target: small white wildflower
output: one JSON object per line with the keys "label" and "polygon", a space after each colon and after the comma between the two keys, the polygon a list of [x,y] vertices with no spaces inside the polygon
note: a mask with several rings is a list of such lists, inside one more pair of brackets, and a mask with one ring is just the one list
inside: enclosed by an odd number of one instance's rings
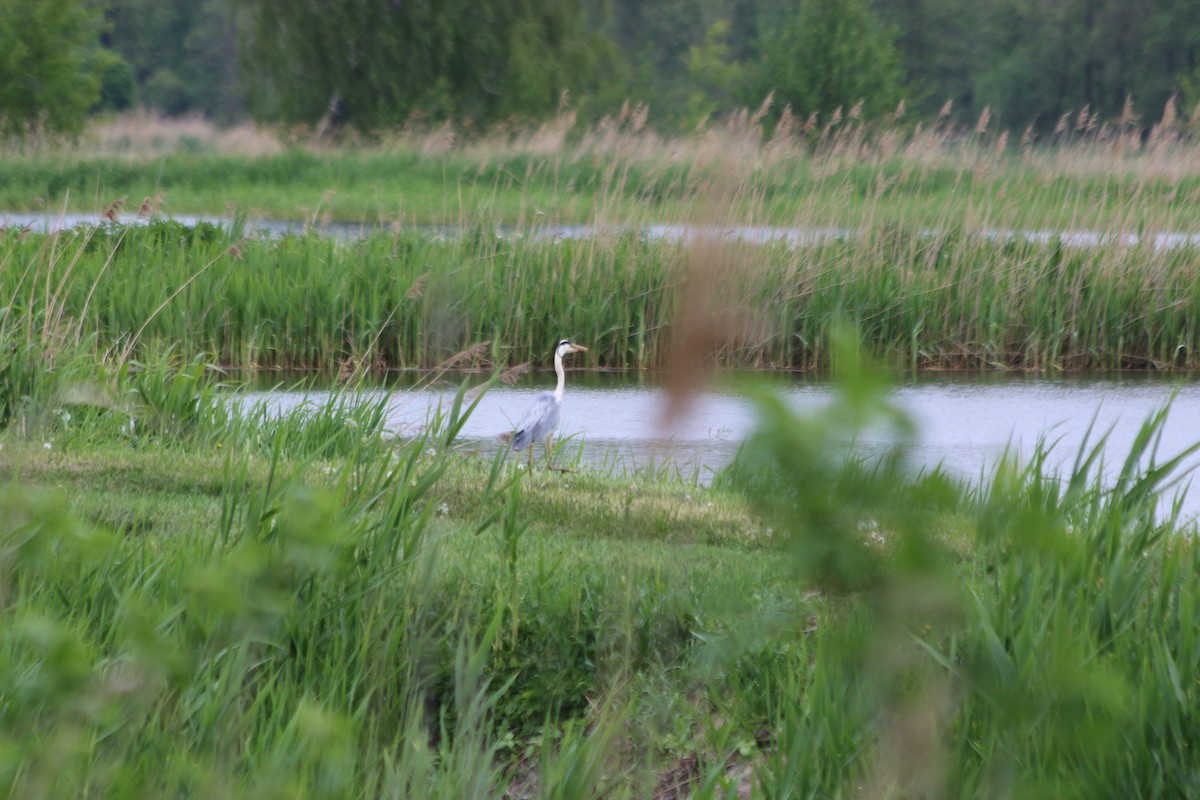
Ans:
{"label": "small white wildflower", "polygon": [[46,442],[42,445],[45,450],[49,450],[53,448],[50,442]]}
{"label": "small white wildflower", "polygon": [[693,500],[692,499],[691,495],[687,494],[685,494],[683,499],[687,502],[691,502]]}
{"label": "small white wildflower", "polygon": [[444,502],[438,506],[437,510],[438,514],[444,516],[449,513],[449,507],[447,503]]}
{"label": "small white wildflower", "polygon": [[437,452],[436,449],[431,447],[425,451],[425,455],[431,457],[436,456]]}

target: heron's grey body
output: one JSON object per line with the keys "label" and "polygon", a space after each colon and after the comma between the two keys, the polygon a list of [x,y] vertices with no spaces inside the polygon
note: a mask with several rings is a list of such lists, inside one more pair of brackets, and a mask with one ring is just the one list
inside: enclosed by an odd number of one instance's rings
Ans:
{"label": "heron's grey body", "polygon": [[566,339],[562,339],[556,347],[554,360],[557,379],[556,390],[540,392],[535,398],[533,404],[525,414],[512,438],[512,445],[515,450],[520,451],[530,448],[529,464],[532,468],[532,443],[539,439],[545,439],[547,448],[547,468],[562,470],[551,465],[551,446],[553,437],[561,417],[561,409],[565,386],[565,373],[563,367],[563,356],[580,351],[586,351],[586,348],[572,343]]}
{"label": "heron's grey body", "polygon": [[517,431],[513,436],[513,448],[518,451],[522,451],[536,440],[545,438],[556,430],[561,417],[561,398],[555,396],[555,392],[547,390],[536,395],[533,404],[522,419]]}

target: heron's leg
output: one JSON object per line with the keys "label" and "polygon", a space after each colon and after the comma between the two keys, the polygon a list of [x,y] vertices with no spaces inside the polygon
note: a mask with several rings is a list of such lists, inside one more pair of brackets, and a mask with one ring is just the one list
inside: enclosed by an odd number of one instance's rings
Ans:
{"label": "heron's leg", "polygon": [[530,475],[532,472],[532,461],[534,446],[533,442],[530,442],[528,450],[528,467],[527,471]]}
{"label": "heron's leg", "polygon": [[552,448],[552,436],[547,436],[547,469],[565,473],[573,471],[568,468],[554,466],[551,464]]}

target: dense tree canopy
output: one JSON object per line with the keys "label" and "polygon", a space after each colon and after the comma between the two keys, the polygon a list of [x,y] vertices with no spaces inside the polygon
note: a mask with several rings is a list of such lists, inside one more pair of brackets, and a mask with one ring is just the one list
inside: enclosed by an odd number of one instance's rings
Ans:
{"label": "dense tree canopy", "polygon": [[372,127],[400,124],[415,116],[491,123],[509,116],[539,117],[553,111],[567,90],[586,95],[593,90],[604,59],[612,56],[602,36],[587,32],[581,5],[561,0],[409,0],[355,0],[334,4],[318,0],[237,0],[243,23],[245,63],[250,71],[251,107],[259,114],[310,123],[324,118]]}
{"label": "dense tree canopy", "polygon": [[760,38],[761,57],[757,77],[757,94],[762,97],[774,90],[777,104],[786,104],[802,116],[858,107],[857,113],[878,116],[895,108],[901,98],[899,59],[890,34],[873,14],[866,0],[801,0],[795,15],[779,30],[764,33]]}
{"label": "dense tree canopy", "polygon": [[77,0],[0,0],[0,122],[7,133],[20,135],[32,129],[75,131],[82,126],[85,114],[100,98],[101,76],[106,62],[98,46],[100,18],[97,8]]}
{"label": "dense tree canopy", "polygon": [[1154,116],[1171,97],[1185,112],[1200,103],[1200,2],[1193,0],[633,0],[178,0],[0,0],[0,113],[9,132],[38,127],[77,130],[88,112],[142,105],[168,114],[201,113],[223,122],[243,117],[374,129],[423,119],[479,127],[553,114],[565,97],[585,118],[613,112],[627,101],[650,106],[652,124],[678,128],[746,106],[756,106],[773,91],[778,111],[788,104],[798,116],[859,107],[864,116],[885,113],[902,98],[917,117],[933,117],[947,100],[968,121],[989,106],[992,118],[1009,127],[1052,129],[1065,113],[1117,118],[1131,97],[1138,112]]}
{"label": "dense tree canopy", "polygon": [[107,25],[104,42],[125,59],[134,74],[136,102],[169,114],[199,112],[221,121],[232,120],[245,110],[239,95],[236,37],[229,0],[201,0],[190,2],[167,2],[163,0],[111,0],[107,5]]}
{"label": "dense tree canopy", "polygon": [[1064,113],[1081,111],[1085,106],[1102,120],[1119,116],[1129,97],[1142,109],[1158,112],[1174,94],[1190,107],[1200,102],[1200,4],[1193,0],[1037,0],[877,0],[881,17],[898,28],[906,86],[918,108],[932,114],[948,98],[965,112],[977,113],[987,105],[1004,125],[1052,127]]}

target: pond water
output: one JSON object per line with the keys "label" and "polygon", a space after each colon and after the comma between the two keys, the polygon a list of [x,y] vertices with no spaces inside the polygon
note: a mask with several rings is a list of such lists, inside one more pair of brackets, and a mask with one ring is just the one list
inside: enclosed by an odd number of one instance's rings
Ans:
{"label": "pond water", "polygon": [[[1092,442],[1111,429],[1105,452],[1108,475],[1116,473],[1143,422],[1168,403],[1172,403],[1159,448],[1160,463],[1200,440],[1200,378],[1135,375],[1077,378],[934,375],[904,380],[893,389],[893,401],[913,419],[918,433],[912,455],[917,467],[941,466],[956,475],[977,480],[1010,447],[1027,456],[1040,439],[1056,442],[1050,462],[1068,468],[1092,425]],[[756,426],[752,405],[739,390],[736,376],[696,396],[687,415],[668,424],[663,421],[665,393],[658,375],[642,373],[605,373],[569,371],[559,437],[570,437],[561,457],[616,471],[659,465],[668,459],[685,475],[705,479],[732,459],[742,441]],[[468,448],[488,454],[503,446],[496,436],[513,428],[537,392],[553,386],[553,372],[537,372],[518,385],[497,387],[485,394],[462,432]],[[401,434],[424,424],[430,411],[440,403],[448,407],[456,385],[414,387],[412,378],[364,392],[371,399],[389,396],[389,429]],[[835,392],[829,382],[809,377],[757,376],[746,380],[765,381],[800,413],[814,413],[830,404]],[[329,396],[320,391],[255,390],[247,394],[249,402],[267,402],[272,408],[285,409]],[[869,451],[886,443],[885,433],[866,431],[860,443]],[[1185,502],[1189,515],[1200,514],[1199,488]],[[535,459],[544,459],[544,448],[538,442]],[[468,380],[481,383],[483,375]]]}

